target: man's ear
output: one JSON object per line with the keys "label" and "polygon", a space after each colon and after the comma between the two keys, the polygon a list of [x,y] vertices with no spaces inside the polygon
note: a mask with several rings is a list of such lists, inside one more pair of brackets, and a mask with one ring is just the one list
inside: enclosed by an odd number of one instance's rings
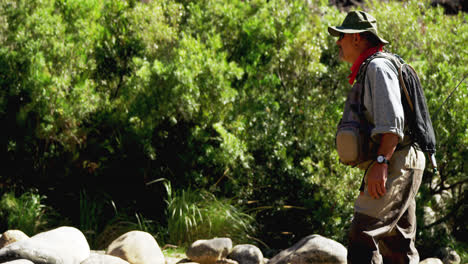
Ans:
{"label": "man's ear", "polygon": [[367,46],[367,40],[359,33],[354,33],[352,37],[353,38],[352,41],[354,46],[357,47],[364,45]]}

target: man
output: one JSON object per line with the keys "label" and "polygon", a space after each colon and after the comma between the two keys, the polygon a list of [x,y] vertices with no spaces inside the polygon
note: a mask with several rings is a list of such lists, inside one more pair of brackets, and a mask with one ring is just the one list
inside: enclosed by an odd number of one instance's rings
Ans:
{"label": "man", "polygon": [[370,139],[378,145],[376,152],[367,156],[376,157],[366,162],[366,166],[357,166],[366,170],[364,174],[364,186],[355,203],[354,214],[349,234],[348,255],[348,263],[356,264],[373,263],[419,263],[419,256],[414,244],[416,230],[415,197],[419,187],[425,165],[425,155],[413,145],[410,137],[405,134],[405,121],[404,112],[401,100],[397,66],[389,59],[380,57],[369,59],[372,55],[382,50],[383,45],[389,43],[378,34],[376,20],[370,15],[361,11],[351,11],[346,17],[341,26],[329,27],[328,32],[333,36],[339,37],[336,43],[339,48],[339,55],[341,59],[352,64],[349,80],[350,84],[354,84],[351,93],[356,93],[360,96],[355,96],[364,110],[363,118],[372,125]]}

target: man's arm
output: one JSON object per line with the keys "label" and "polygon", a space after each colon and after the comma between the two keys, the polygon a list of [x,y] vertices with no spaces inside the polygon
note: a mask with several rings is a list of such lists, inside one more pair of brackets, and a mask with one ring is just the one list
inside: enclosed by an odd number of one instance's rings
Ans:
{"label": "man's arm", "polygon": [[[371,197],[377,199],[383,196],[386,192],[385,183],[386,185],[388,170],[388,165],[384,163],[380,164],[375,161],[368,174],[367,185],[368,191]],[[381,141],[377,154],[385,156],[387,160],[390,160],[395,150],[399,140],[398,135],[391,133],[382,134]]]}

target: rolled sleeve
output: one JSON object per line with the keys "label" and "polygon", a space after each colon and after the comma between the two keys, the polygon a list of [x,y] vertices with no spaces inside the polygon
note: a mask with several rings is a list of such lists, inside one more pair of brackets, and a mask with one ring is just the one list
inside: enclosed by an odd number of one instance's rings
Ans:
{"label": "rolled sleeve", "polygon": [[364,105],[366,108],[368,118],[370,122],[374,124],[375,128],[371,131],[371,135],[374,140],[379,140],[381,134],[390,133],[396,134],[401,142],[404,136],[404,113],[401,101],[400,89],[397,70],[389,60],[382,58],[378,58],[371,61],[367,69],[365,84]]}

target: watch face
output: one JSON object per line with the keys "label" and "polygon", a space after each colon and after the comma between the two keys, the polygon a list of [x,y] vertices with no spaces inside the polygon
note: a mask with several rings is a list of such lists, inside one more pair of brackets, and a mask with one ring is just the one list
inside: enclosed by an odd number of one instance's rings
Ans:
{"label": "watch face", "polygon": [[379,163],[383,163],[385,159],[383,156],[378,156],[377,159],[378,164]]}

